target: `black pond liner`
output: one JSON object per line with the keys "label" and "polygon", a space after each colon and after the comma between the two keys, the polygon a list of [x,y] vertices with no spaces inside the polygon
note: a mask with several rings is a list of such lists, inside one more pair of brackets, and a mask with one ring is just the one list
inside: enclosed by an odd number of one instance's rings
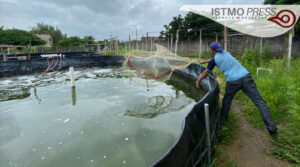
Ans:
{"label": "black pond liner", "polygon": [[[219,89],[218,84],[214,76],[209,75],[200,84],[207,92],[201,99],[192,109],[187,115],[184,122],[180,136],[172,147],[158,160],[151,165],[155,167],[166,167],[203,166],[208,164],[207,156],[208,157],[205,129],[204,103],[209,104],[211,148],[213,146],[217,138],[220,112],[219,111]],[[92,56],[91,54],[83,53],[71,53],[69,54],[65,54],[65,58],[62,59],[61,69],[66,69],[70,67],[78,68],[83,67],[121,67],[123,62],[126,60],[121,56]],[[10,59],[10,61],[0,61],[0,78],[19,75],[31,74],[45,71],[48,67],[46,59],[40,57],[40,54],[35,54],[31,60],[27,60],[21,61]],[[175,70],[170,78],[171,82],[175,82],[179,85],[184,85],[185,88],[194,90],[194,84],[198,77],[205,69],[199,65],[191,64],[187,68]],[[193,93],[197,92],[189,90]]]}

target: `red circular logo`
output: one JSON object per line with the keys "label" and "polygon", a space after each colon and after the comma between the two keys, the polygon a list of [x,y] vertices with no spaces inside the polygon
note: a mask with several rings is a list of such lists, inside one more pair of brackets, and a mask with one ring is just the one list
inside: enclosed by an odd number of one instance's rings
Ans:
{"label": "red circular logo", "polygon": [[275,23],[284,28],[289,28],[293,26],[294,24],[295,26],[296,20],[296,15],[290,10],[284,9],[286,10],[281,10],[281,11],[277,13],[277,15],[268,19],[268,21],[274,22]]}

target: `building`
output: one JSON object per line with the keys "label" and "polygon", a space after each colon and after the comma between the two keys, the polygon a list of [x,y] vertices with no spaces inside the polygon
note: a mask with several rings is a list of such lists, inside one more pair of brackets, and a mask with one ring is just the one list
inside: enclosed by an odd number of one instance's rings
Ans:
{"label": "building", "polygon": [[47,47],[51,47],[53,43],[52,44],[52,39],[50,35],[48,34],[34,34],[43,40],[46,41],[45,47],[46,46]]}

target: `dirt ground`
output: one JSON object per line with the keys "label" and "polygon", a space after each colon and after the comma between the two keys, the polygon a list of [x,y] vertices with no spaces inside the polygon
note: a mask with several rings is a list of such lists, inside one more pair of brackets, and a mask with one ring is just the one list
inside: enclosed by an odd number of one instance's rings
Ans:
{"label": "dirt ground", "polygon": [[270,141],[270,137],[267,131],[268,130],[258,129],[251,125],[246,119],[245,113],[241,112],[241,106],[237,102],[233,102],[232,107],[232,111],[237,117],[238,123],[240,127],[237,131],[237,138],[233,141],[231,145],[226,145],[222,146],[225,151],[221,155],[221,159],[228,159],[239,167],[286,167],[290,165],[288,162],[282,161],[278,159],[274,156],[267,153],[270,153],[269,149],[272,147],[272,143]]}

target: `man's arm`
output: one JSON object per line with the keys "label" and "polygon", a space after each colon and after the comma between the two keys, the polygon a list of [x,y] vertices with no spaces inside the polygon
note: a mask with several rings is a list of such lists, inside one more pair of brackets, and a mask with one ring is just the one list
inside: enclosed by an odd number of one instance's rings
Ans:
{"label": "man's arm", "polygon": [[[209,59],[209,63],[206,69],[197,80],[196,83],[196,87],[199,88],[199,84],[209,73],[210,72],[211,72],[216,65],[214,58],[213,57],[210,61]],[[208,61],[203,61],[206,62]]]}
{"label": "man's arm", "polygon": [[205,70],[197,80],[196,83],[196,87],[199,88],[199,84],[209,73],[209,71]]}
{"label": "man's arm", "polygon": [[211,60],[212,59],[204,61],[203,61],[198,64],[205,64],[210,62]]}

